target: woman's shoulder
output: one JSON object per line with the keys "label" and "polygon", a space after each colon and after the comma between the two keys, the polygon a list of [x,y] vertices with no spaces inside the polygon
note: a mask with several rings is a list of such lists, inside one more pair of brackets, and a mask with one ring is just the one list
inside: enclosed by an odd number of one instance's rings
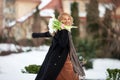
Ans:
{"label": "woman's shoulder", "polygon": [[57,31],[59,32],[67,32],[68,34],[68,30],[64,29],[60,30]]}
{"label": "woman's shoulder", "polygon": [[61,36],[62,37],[63,36],[67,36],[68,34],[68,30],[64,29],[60,30],[59,29],[55,35],[55,36],[59,38]]}

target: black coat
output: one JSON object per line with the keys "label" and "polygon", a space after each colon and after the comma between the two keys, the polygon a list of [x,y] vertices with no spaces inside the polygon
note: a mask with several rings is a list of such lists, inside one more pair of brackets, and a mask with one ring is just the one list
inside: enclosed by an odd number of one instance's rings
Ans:
{"label": "black coat", "polygon": [[[67,57],[70,50],[69,41],[68,31],[66,30],[60,30],[62,31],[58,31],[53,38],[52,43],[46,56],[40,69],[35,80],[56,80],[57,77],[62,68],[63,67]],[[34,33],[32,34],[33,38],[38,37],[42,37],[46,36],[48,37],[52,36],[48,33],[50,32],[45,32],[47,33]]]}

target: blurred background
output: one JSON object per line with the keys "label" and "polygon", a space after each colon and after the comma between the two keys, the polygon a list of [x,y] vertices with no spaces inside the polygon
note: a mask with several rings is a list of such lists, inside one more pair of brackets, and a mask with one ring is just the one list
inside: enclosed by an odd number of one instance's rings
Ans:
{"label": "blurred background", "polygon": [[[107,64],[107,66],[103,72],[109,68],[114,69],[118,69],[119,71],[120,65],[118,65],[120,62],[120,0],[0,0],[0,58],[2,62],[0,62],[0,63],[4,65],[3,61],[2,60],[4,56],[5,60],[6,60],[5,56],[9,56],[14,53],[18,53],[23,54],[27,52],[33,53],[36,54],[32,51],[37,51],[39,52],[35,52],[39,54],[43,51],[45,51],[46,54],[51,42],[51,38],[41,38],[33,39],[30,35],[34,32],[44,32],[48,31],[48,26],[49,20],[54,14],[56,18],[57,18],[60,13],[65,12],[69,13],[73,18],[74,19],[74,23],[73,25],[79,27],[76,29],[72,29],[72,32],[71,32],[74,44],[77,51],[77,55],[78,55],[80,60],[85,62],[84,66],[86,71],[86,78],[89,79],[107,79],[111,77],[107,77],[106,73],[103,74],[99,72],[95,71],[92,75],[92,72],[88,70],[89,68],[93,69],[95,68],[95,64],[94,62],[98,60],[97,66],[102,67],[102,64],[103,65]],[[0,74],[1,80],[7,80],[3,75],[1,78],[2,70],[4,69],[1,65],[0,68]],[[98,78],[95,78],[94,74],[97,74]],[[36,61],[38,60],[38,65],[40,56]],[[110,62],[111,60],[115,61],[115,62]],[[104,61],[109,61],[105,63],[104,62]],[[24,64],[24,66],[26,65],[28,64]],[[101,70],[99,67],[99,71]],[[11,78],[14,80],[16,79]],[[116,60],[118,61],[117,63]],[[120,71],[119,74],[120,76]]]}

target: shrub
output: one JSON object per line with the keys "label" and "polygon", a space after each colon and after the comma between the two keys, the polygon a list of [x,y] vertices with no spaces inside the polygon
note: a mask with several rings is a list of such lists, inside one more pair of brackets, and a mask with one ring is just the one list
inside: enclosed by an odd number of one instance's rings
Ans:
{"label": "shrub", "polygon": [[31,64],[33,65],[25,66],[25,70],[26,71],[22,70],[22,73],[30,73],[37,74],[40,68],[40,65],[39,65]]}
{"label": "shrub", "polygon": [[92,69],[93,68],[93,64],[91,60],[88,60],[84,66],[85,66],[85,69]]}
{"label": "shrub", "polygon": [[80,64],[81,62],[82,66],[86,67],[84,68],[87,69],[93,68],[93,65],[92,60],[87,60],[85,59],[81,56],[79,56]]}
{"label": "shrub", "polygon": [[79,41],[77,46],[78,46],[77,52],[80,53],[77,55],[80,55],[87,59],[95,58],[96,56],[97,51],[98,49],[98,45],[99,45],[97,41],[92,41],[85,39],[83,40],[81,40]]}
{"label": "shrub", "polygon": [[120,69],[107,69],[108,75],[106,80],[120,80]]}

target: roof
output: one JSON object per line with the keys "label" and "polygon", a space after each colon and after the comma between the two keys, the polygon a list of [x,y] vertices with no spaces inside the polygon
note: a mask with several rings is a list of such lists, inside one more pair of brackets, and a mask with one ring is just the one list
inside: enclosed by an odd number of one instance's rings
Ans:
{"label": "roof", "polygon": [[41,2],[41,0],[15,0],[18,1],[23,1],[21,2],[25,1],[34,2]]}

